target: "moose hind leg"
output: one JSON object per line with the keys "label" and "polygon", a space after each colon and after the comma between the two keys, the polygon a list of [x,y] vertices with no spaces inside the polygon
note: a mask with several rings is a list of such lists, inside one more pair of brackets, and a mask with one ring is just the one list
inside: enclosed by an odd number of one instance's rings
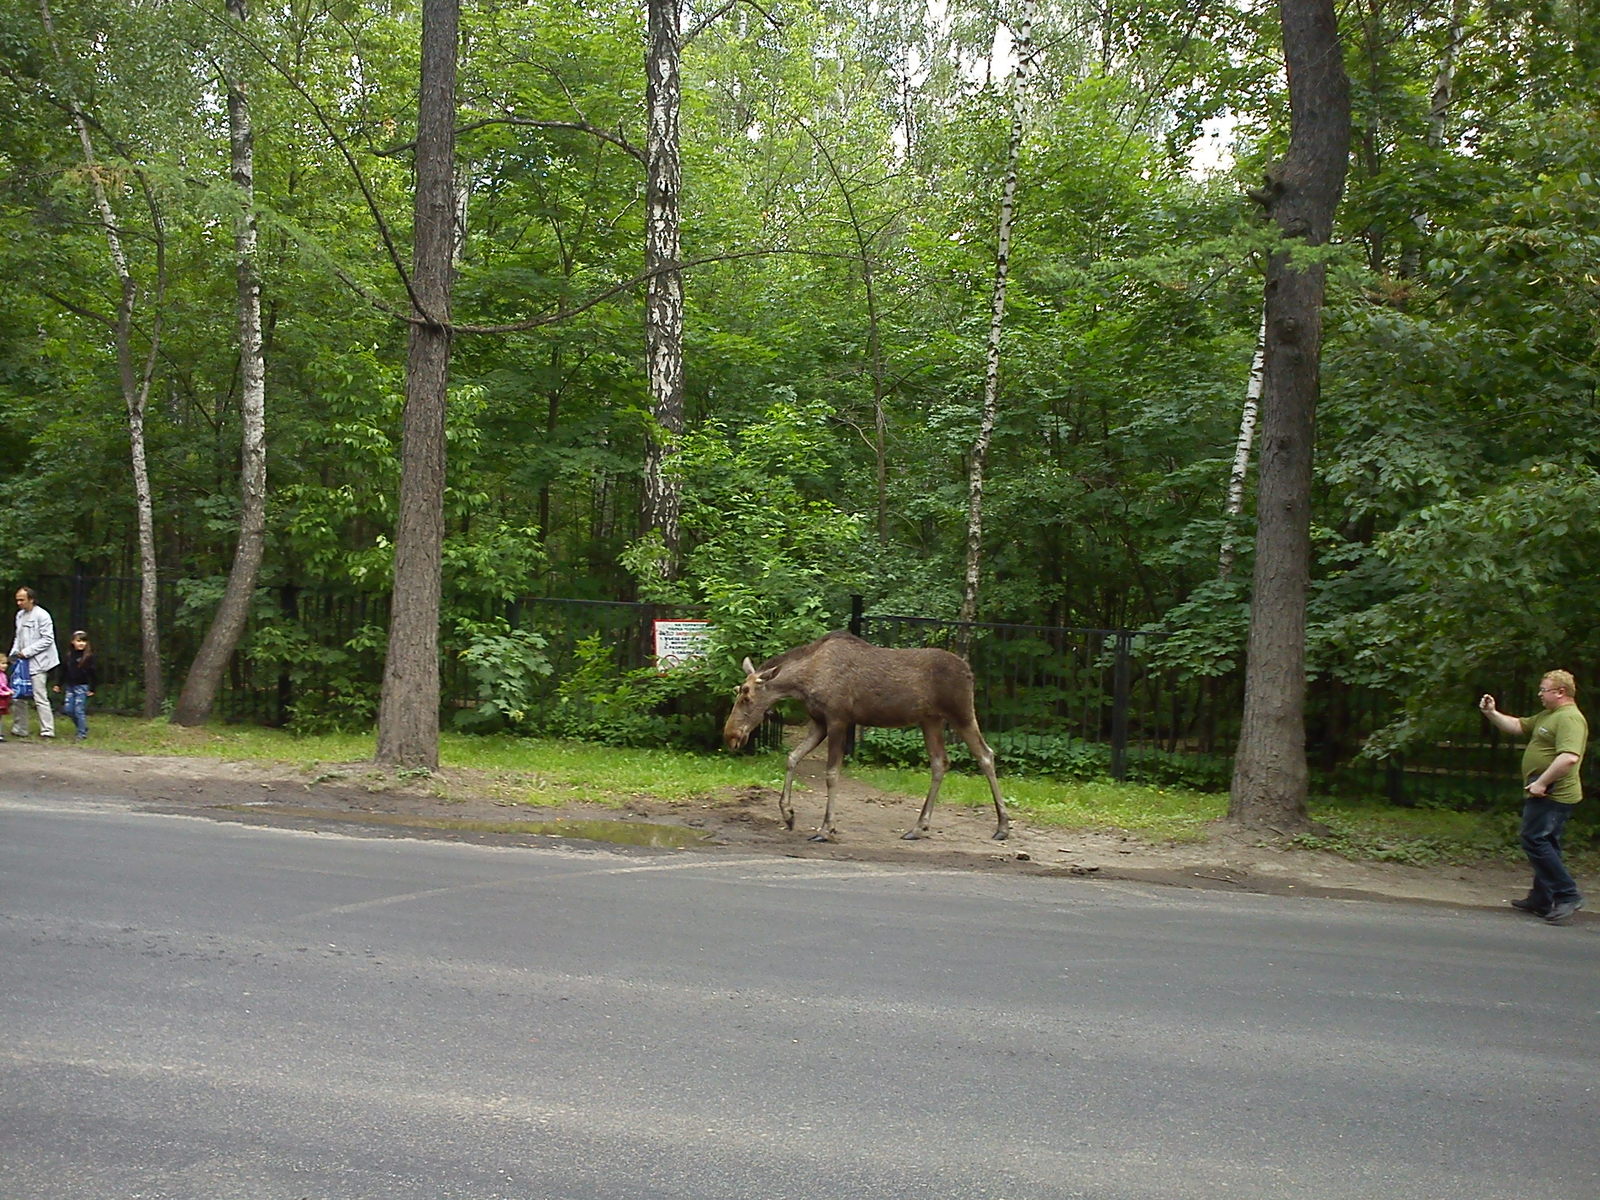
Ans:
{"label": "moose hind leg", "polygon": [[825,776],[826,800],[823,821],[818,831],[810,840],[831,842],[837,840],[834,816],[834,805],[837,781],[841,770],[848,724],[830,725],[826,730],[827,746],[827,756]]}
{"label": "moose hind leg", "polygon": [[797,745],[788,756],[786,774],[779,800],[780,813],[786,829],[793,830],[795,821],[792,793],[794,778],[800,761],[818,745],[826,735],[825,727],[819,722],[813,720]]}
{"label": "moose hind leg", "polygon": [[944,739],[944,727],[942,720],[936,723],[928,723],[922,727],[930,765],[930,790],[913,829],[902,835],[903,840],[918,840],[926,836],[930,825],[931,813],[939,795],[943,778],[948,768],[949,760]]}
{"label": "moose hind leg", "polygon": [[961,735],[986,778],[990,788],[997,816],[997,826],[993,840],[1005,840],[1009,837],[1010,821],[997,777],[993,752],[984,739],[974,720],[971,724],[960,729]]}

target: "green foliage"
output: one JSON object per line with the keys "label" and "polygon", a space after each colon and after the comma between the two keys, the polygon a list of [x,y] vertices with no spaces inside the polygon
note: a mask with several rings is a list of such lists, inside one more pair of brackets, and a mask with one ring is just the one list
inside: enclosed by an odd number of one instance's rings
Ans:
{"label": "green foliage", "polygon": [[[958,603],[1008,98],[979,68],[994,47],[995,13],[968,5],[931,22],[916,4],[797,6],[778,24],[728,18],[708,24],[683,54],[686,428],[677,457],[684,502],[682,561],[636,530],[647,431],[639,289],[618,286],[636,273],[643,223],[638,5],[481,5],[464,14],[461,162],[467,209],[454,317],[481,327],[574,312],[533,332],[461,335],[452,366],[443,573],[469,639],[465,664],[484,720],[538,709],[537,645],[504,641],[482,617],[527,593],[694,604],[719,627],[707,678],[632,676],[593,651],[559,711],[568,728],[646,743],[729,683],[740,657],[762,658],[840,625],[854,591],[879,610],[948,618]],[[263,582],[381,593],[390,581],[406,350],[404,263],[417,49],[413,6],[359,3],[252,10],[249,50],[200,6],[86,0],[58,11],[59,56],[26,4],[0,14],[0,475],[30,481],[0,507],[0,542],[15,573],[127,574],[136,544],[124,401],[107,331],[118,289],[89,183],[105,180],[138,291],[133,355],[156,365],[146,422],[162,578],[182,581],[175,634],[205,627],[237,540],[239,423],[234,278],[225,230],[235,202],[215,64],[245,69],[256,114],[257,192],[268,337],[269,538]],[[1457,701],[1534,661],[1599,662],[1600,444],[1594,77],[1600,38],[1586,8],[1511,2],[1457,44],[1446,125],[1431,122],[1431,96],[1451,33],[1448,9],[1343,12],[1356,90],[1357,150],[1331,263],[1313,520],[1316,562],[1308,638],[1313,671],[1394,698],[1401,711],[1372,753],[1428,740]],[[1035,37],[1050,49],[1032,86],[985,512],[981,612],[997,620],[1157,630],[1144,661],[1207,681],[1231,676],[1243,660],[1252,517],[1223,515],[1223,492],[1261,306],[1260,258],[1275,238],[1239,193],[1287,143],[1273,11],[1152,4],[1041,13]],[[369,711],[382,637],[340,647],[309,615],[304,630],[258,633],[262,660],[290,664],[298,728]],[[1233,177],[1185,172],[1205,120],[1236,117]],[[91,174],[62,103],[86,103],[100,166]],[[1090,772],[1087,749],[1038,750],[1040,770]],[[1241,547],[1231,577],[1216,579],[1223,538]]]}
{"label": "green foliage", "polygon": [[[694,541],[684,560],[685,585],[654,592],[654,599],[684,598],[700,606],[717,628],[718,643],[736,656],[747,654],[758,660],[810,640],[835,627],[858,583],[863,533],[861,521],[827,499],[838,467],[827,455],[830,414],[825,406],[779,395],[758,420],[735,432],[716,419],[684,439],[676,464],[685,486],[684,531]],[[658,545],[646,541],[635,547],[628,562],[648,589]]]}
{"label": "green foliage", "polygon": [[460,617],[455,623],[456,640],[463,646],[456,654],[466,668],[477,698],[475,706],[457,711],[451,721],[462,731],[486,733],[524,724],[544,691],[542,681],[551,675],[553,669],[546,656],[547,640],[536,632],[512,628],[505,620],[475,621]]}
{"label": "green foliage", "polygon": [[293,694],[289,714],[289,727],[298,734],[319,734],[369,728],[377,716],[379,683],[368,666],[375,660],[369,652],[376,630],[364,630],[342,646],[329,646],[319,642],[298,622],[279,621],[259,624],[250,636],[245,651],[259,663],[275,665],[289,676]]}
{"label": "green foliage", "polygon": [[619,665],[614,645],[595,635],[578,641],[573,666],[561,678],[552,707],[536,718],[535,727],[544,734],[622,747],[665,747],[714,749],[720,729],[703,715],[713,707],[712,695],[726,693],[709,667],[697,660],[666,672],[648,668],[628,670]]}

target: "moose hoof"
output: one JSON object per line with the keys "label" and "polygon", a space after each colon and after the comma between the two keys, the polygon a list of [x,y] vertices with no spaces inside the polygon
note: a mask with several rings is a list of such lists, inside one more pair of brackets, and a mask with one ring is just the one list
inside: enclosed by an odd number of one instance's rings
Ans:
{"label": "moose hoof", "polygon": [[837,841],[836,835],[830,832],[819,831],[809,836],[808,840],[814,842],[819,842],[832,843]]}
{"label": "moose hoof", "polygon": [[924,839],[927,835],[924,831],[917,829],[912,829],[903,834],[901,840],[915,841]]}
{"label": "moose hoof", "polygon": [[1008,839],[1009,835],[1009,828],[1002,828],[995,831],[992,840],[1003,841]]}

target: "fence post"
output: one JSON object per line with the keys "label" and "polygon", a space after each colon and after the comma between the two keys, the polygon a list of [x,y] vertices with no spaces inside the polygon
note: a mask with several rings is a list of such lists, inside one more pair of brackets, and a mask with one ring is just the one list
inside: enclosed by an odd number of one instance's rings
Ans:
{"label": "fence post", "polygon": [[87,583],[82,562],[75,562],[72,580],[69,618],[72,630],[88,627],[87,614]]}
{"label": "fence post", "polygon": [[1406,793],[1404,765],[1400,755],[1392,754],[1385,760],[1385,778],[1387,797],[1390,803],[1400,807],[1414,807],[1414,802]]}
{"label": "fence post", "polygon": [[864,609],[864,597],[859,594],[851,594],[851,613],[848,628],[850,633],[857,637],[863,637]]}
{"label": "fence post", "polygon": [[1116,632],[1113,683],[1113,705],[1111,739],[1111,778],[1120,782],[1127,778],[1127,753],[1131,683],[1131,634],[1124,629]]}
{"label": "fence post", "polygon": [[[276,724],[280,727],[288,724],[294,701],[294,688],[292,676],[287,663],[280,663],[277,684],[277,705]],[[279,590],[279,611],[290,625],[298,621],[298,586],[292,583],[282,585]]]}

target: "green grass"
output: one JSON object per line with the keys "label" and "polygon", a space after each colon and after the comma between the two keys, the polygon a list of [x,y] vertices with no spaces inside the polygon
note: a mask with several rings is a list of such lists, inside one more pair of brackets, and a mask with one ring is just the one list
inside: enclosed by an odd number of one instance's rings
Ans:
{"label": "green grass", "polygon": [[[1065,782],[1057,780],[1004,776],[1001,783],[1008,807],[1031,824],[1055,828],[1127,831],[1155,841],[1190,841],[1202,839],[1206,825],[1226,814],[1226,797],[1173,788],[1106,782]],[[925,796],[930,778],[926,771],[885,768],[851,768],[852,776],[879,789]],[[980,775],[947,773],[941,791],[941,802],[987,808],[993,805],[987,784]]]}
{"label": "green grass", "polygon": [[1299,836],[1294,843],[1308,849],[1327,850],[1352,859],[1429,866],[1500,859],[1521,860],[1516,838],[1518,813],[1512,811],[1464,812],[1418,808],[1398,808],[1378,800],[1345,799],[1312,804],[1311,817],[1328,827],[1329,833]]}
{"label": "green grass", "polygon": [[[441,767],[477,771],[506,798],[534,804],[585,802],[622,808],[644,796],[668,803],[686,802],[730,789],[781,786],[785,767],[780,752],[753,756],[701,755],[677,751],[620,749],[579,742],[445,734],[440,744]],[[1311,815],[1331,832],[1297,838],[1298,846],[1335,852],[1353,859],[1427,865],[1488,860],[1520,861],[1511,809],[1482,813],[1394,807],[1379,799],[1314,799]],[[1179,788],[1105,782],[1077,783],[1007,776],[1001,779],[1009,807],[1028,824],[1065,830],[1122,831],[1153,843],[1203,840],[1209,825],[1226,814],[1227,797]],[[281,764],[328,777],[379,776],[371,763],[375,742],[371,734],[298,735],[245,725],[182,729],[167,722],[95,715],[92,744],[96,749],[133,754],[203,757]],[[850,767],[850,775],[869,786],[918,797],[927,793],[926,770]],[[945,780],[940,802],[986,808],[992,803],[983,778],[953,771]],[[1600,866],[1592,823],[1581,814],[1572,827],[1575,865],[1588,872]]]}
{"label": "green grass", "polygon": [[[485,772],[513,788],[526,788],[528,802],[584,801],[621,807],[643,794],[668,802],[680,802],[726,788],[764,784],[781,785],[783,757],[701,756],[677,751],[620,749],[580,742],[506,737],[484,737],[445,733],[440,740],[440,766]],[[212,758],[288,765],[305,771],[369,769],[376,745],[373,734],[321,734],[301,736],[264,727],[217,725],[200,729],[180,728],[163,719],[152,721],[93,715],[91,743],[96,749],[130,754]]]}

